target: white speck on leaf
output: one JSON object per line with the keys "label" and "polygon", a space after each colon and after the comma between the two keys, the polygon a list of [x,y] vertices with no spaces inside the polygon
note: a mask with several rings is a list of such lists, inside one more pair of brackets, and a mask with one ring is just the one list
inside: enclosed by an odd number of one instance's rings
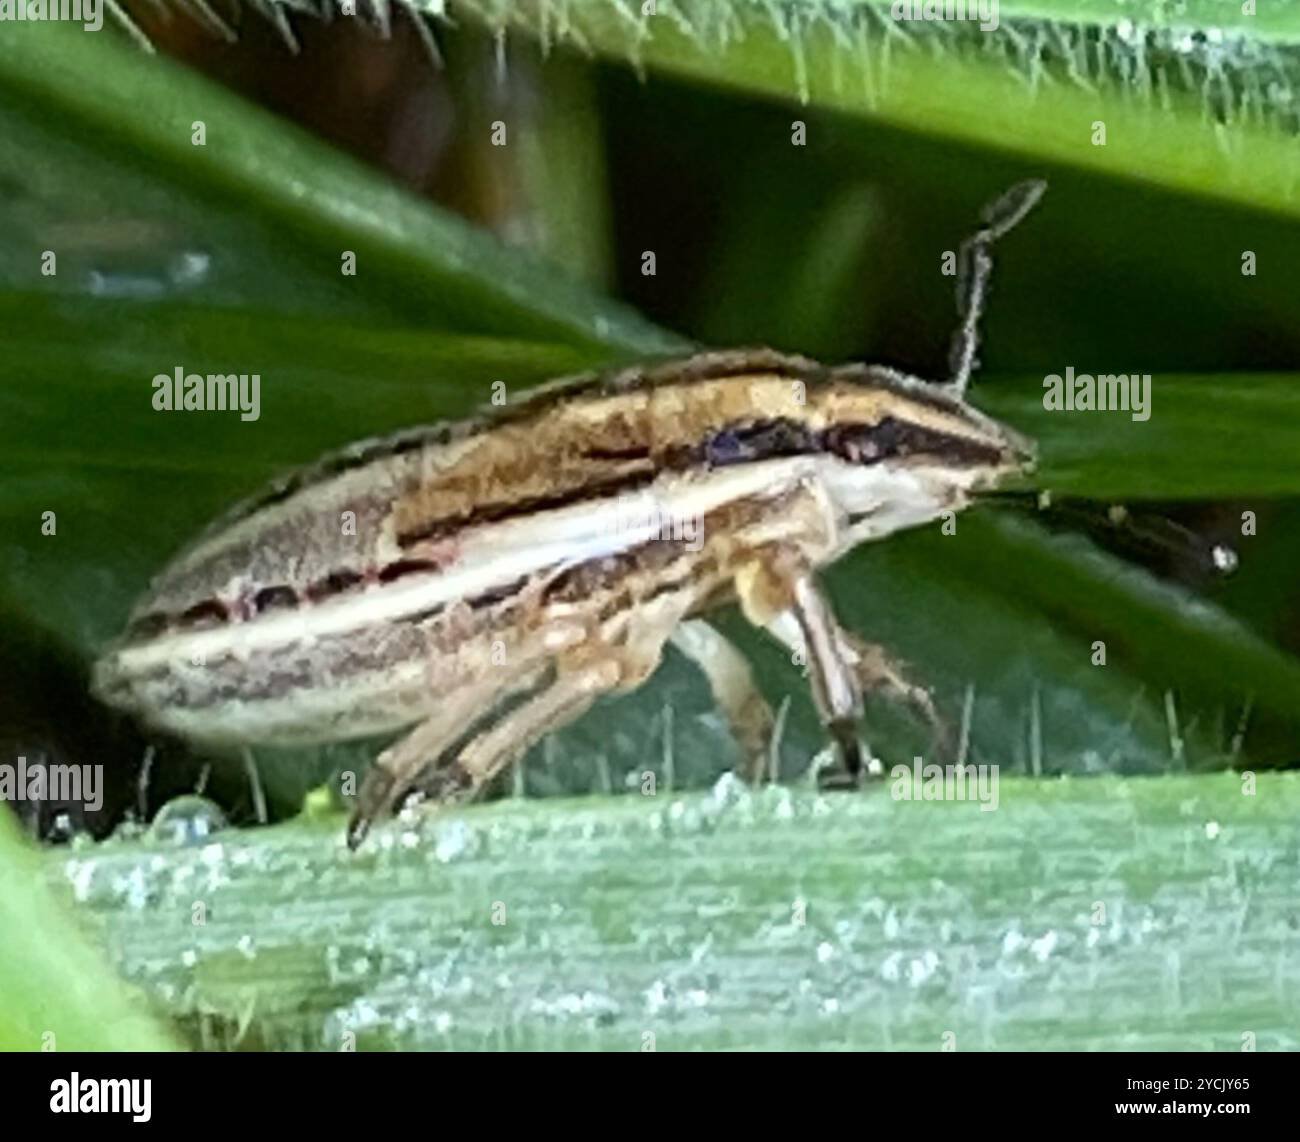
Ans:
{"label": "white speck on leaf", "polygon": [[82,861],[70,860],[65,863],[65,876],[72,886],[75,899],[79,902],[83,902],[88,899],[96,868],[97,862],[90,860]]}
{"label": "white speck on leaf", "polygon": [[922,957],[914,959],[909,963],[909,983],[914,987],[919,987],[932,978],[939,964],[939,958],[933,950],[927,950]]}
{"label": "white speck on leaf", "polygon": [[440,822],[435,833],[434,854],[439,863],[447,863],[462,858],[473,853],[477,846],[477,836],[472,828],[461,820]]}
{"label": "white speck on leaf", "polygon": [[1058,937],[1054,930],[1050,930],[1040,938],[1031,942],[1030,950],[1034,957],[1041,963],[1045,963],[1052,953],[1058,941]]}
{"label": "white speck on leaf", "polygon": [[748,789],[743,782],[735,773],[728,771],[723,774],[714,784],[710,791],[709,800],[711,806],[715,809],[722,809],[741,802],[748,799],[750,795]]}
{"label": "white speck on leaf", "polygon": [[901,975],[900,969],[903,956],[901,952],[895,951],[888,956],[881,966],[881,975],[886,981],[897,982]]}
{"label": "white speck on leaf", "polygon": [[667,1003],[666,989],[662,980],[656,980],[649,989],[645,992],[647,1012],[652,1015],[657,1014]]}

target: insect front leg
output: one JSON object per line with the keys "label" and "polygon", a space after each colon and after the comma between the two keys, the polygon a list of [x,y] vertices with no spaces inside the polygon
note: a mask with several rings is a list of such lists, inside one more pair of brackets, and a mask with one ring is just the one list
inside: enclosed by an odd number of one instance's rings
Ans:
{"label": "insect front leg", "polygon": [[861,688],[846,650],[846,641],[830,607],[818,587],[809,564],[797,549],[782,548],[763,553],[742,568],[735,579],[742,610],[757,625],[767,626],[780,614],[788,614],[793,620],[809,672],[813,696],[825,728],[838,749],[843,772],[828,779],[828,784],[856,785],[862,769],[861,749],[856,730],[862,715]]}
{"label": "insect front leg", "polygon": [[[932,750],[940,754],[948,754],[951,744],[950,726],[940,717],[929,690],[909,679],[906,666],[892,655],[884,645],[871,642],[853,632],[840,629],[841,653],[851,665],[863,694],[881,693],[892,701],[902,702],[912,707],[929,725],[933,736]],[[808,654],[800,627],[793,613],[786,612],[775,617],[767,626],[768,631],[786,646],[801,661],[806,662]]]}

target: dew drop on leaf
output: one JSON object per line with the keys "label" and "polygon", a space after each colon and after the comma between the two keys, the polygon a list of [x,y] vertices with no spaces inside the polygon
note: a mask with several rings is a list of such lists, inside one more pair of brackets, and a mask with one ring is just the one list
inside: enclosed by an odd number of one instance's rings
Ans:
{"label": "dew drop on leaf", "polygon": [[227,827],[227,821],[221,809],[212,801],[197,795],[185,795],[174,799],[165,804],[156,816],[149,831],[153,839],[176,847],[186,847],[203,843],[213,834]]}

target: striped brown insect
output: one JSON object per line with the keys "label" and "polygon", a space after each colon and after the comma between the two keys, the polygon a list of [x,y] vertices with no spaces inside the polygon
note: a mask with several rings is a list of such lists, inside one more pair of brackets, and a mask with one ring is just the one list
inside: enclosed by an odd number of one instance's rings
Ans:
{"label": "striped brown insect", "polygon": [[820,714],[841,756],[841,783],[854,784],[863,766],[857,736],[864,688],[881,688],[930,710],[928,692],[908,682],[884,652],[841,628],[814,575],[851,549],[962,508],[1033,462],[1032,443],[966,401],[994,243],[1042,197],[1043,182],[1021,183],[986,209],[983,226],[962,246],[951,380],[934,384],[874,364],[829,365],[764,349],[717,352],[551,383],[488,417],[412,430],[352,445],[287,478],[224,517],[170,563],[137,606],[123,638],[96,663],[96,692],[154,726],[211,745],[318,743],[406,730],[375,762],[360,791],[348,835],[351,845],[417,784],[439,804],[469,798],[546,734],[578,717],[601,695],[636,688],[651,675],[670,641],[700,665],[745,751],[747,777],[762,774],[773,720],[742,656],[704,617],[729,601],[804,657]]}

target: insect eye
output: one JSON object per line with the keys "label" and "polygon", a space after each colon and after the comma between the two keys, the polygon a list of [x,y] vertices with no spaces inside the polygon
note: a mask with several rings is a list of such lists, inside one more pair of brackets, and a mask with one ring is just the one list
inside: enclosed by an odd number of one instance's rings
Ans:
{"label": "insect eye", "polygon": [[719,466],[745,459],[747,451],[743,442],[734,430],[726,429],[715,434],[707,441],[706,454],[708,463]]}
{"label": "insect eye", "polygon": [[908,426],[892,417],[886,417],[875,424],[854,424],[837,426],[828,430],[824,438],[824,447],[829,451],[852,463],[871,464],[891,458],[908,456],[925,446],[926,441]]}

